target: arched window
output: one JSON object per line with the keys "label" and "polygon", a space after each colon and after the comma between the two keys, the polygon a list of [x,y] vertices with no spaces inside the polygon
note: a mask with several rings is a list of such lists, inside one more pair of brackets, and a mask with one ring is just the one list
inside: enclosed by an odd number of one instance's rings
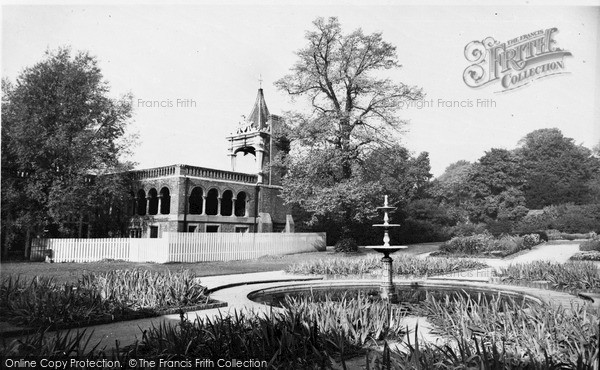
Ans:
{"label": "arched window", "polygon": [[169,214],[170,212],[170,204],[171,200],[170,193],[169,189],[167,187],[163,187],[160,192],[161,202],[160,213],[163,214]]}
{"label": "arched window", "polygon": [[192,214],[202,214],[203,208],[202,210],[203,204],[203,192],[202,188],[199,187],[195,187],[192,191],[189,198],[189,213]]}
{"label": "arched window", "polygon": [[233,206],[232,202],[233,198],[233,194],[231,190],[226,190],[223,194],[221,201],[221,215],[226,216],[232,216]]}
{"label": "arched window", "polygon": [[209,190],[207,194],[206,205],[206,214],[209,215],[217,215],[218,213],[218,190],[213,188]]}
{"label": "arched window", "polygon": [[237,196],[237,198],[235,202],[235,216],[242,217],[246,216],[246,210],[247,196],[245,192],[240,192]]}
{"label": "arched window", "polygon": [[137,193],[137,200],[136,198],[137,205],[137,215],[138,215],[142,216],[146,214],[146,196],[144,190],[140,189]]}
{"label": "arched window", "polygon": [[149,215],[156,215],[158,212],[158,195],[156,189],[153,188],[149,190],[148,195],[148,202],[149,200],[148,211]]}

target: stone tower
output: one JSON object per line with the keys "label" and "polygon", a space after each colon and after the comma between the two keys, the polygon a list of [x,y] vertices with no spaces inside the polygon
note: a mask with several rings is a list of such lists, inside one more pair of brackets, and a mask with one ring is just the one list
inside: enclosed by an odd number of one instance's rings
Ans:
{"label": "stone tower", "polygon": [[277,147],[274,142],[273,138],[273,134],[281,123],[281,117],[270,114],[264,98],[263,89],[259,87],[255,103],[250,114],[240,122],[235,132],[230,135],[227,139],[230,145],[228,150],[231,161],[231,170],[236,172],[236,157],[239,152],[255,155],[256,161],[256,171],[258,175],[258,183],[268,185],[280,185],[280,177],[274,171],[270,165],[277,152]]}

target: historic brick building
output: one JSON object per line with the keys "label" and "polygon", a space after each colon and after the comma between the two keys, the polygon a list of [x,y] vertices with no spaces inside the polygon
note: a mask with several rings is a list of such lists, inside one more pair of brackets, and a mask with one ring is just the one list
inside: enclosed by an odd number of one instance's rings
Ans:
{"label": "historic brick building", "polygon": [[[294,232],[294,225],[290,210],[279,196],[281,189],[281,173],[270,165],[282,146],[272,138],[282,121],[278,116],[270,114],[264,99],[263,90],[259,89],[255,103],[250,114],[227,139],[229,143],[229,153],[232,170],[228,171],[185,165],[176,165],[133,171],[135,188],[131,192],[130,211],[133,215],[129,227],[129,234],[133,237],[160,237],[163,232]],[[256,156],[256,174],[236,172],[236,156],[239,152]]]}

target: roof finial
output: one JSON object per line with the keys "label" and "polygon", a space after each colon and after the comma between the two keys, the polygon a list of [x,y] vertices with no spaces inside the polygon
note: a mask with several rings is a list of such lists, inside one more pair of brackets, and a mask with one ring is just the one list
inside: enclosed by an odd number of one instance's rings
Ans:
{"label": "roof finial", "polygon": [[258,78],[259,84],[259,88],[262,89],[262,80],[263,82],[262,78],[262,74],[259,74],[259,80]]}

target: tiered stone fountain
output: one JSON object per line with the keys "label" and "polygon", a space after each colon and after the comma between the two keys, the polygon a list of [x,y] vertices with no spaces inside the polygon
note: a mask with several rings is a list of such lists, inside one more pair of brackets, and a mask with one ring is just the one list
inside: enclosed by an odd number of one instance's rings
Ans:
{"label": "tiered stone fountain", "polygon": [[389,229],[401,226],[398,224],[389,224],[389,212],[397,209],[397,207],[392,207],[388,205],[388,196],[384,195],[384,207],[377,207],[377,210],[383,210],[384,214],[384,220],[383,224],[375,224],[374,227],[382,227],[384,230],[383,246],[374,246],[366,247],[383,254],[383,258],[382,258],[384,274],[380,289],[381,289],[381,297],[388,300],[390,302],[397,302],[393,281],[393,273],[392,264],[393,260],[389,255],[401,249],[406,249],[408,246],[391,246],[390,244]]}

